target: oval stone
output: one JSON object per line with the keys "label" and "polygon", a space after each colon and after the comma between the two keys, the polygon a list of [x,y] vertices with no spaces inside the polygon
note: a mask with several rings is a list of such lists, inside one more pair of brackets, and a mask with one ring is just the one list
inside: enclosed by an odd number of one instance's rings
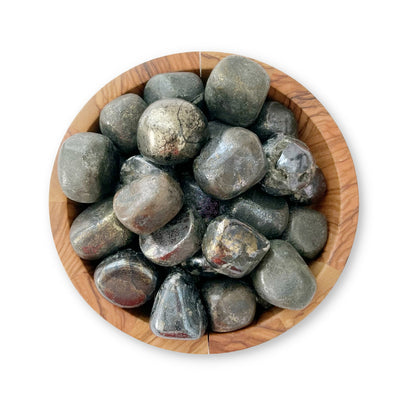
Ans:
{"label": "oval stone", "polygon": [[303,188],[288,197],[292,203],[302,205],[309,205],[317,203],[322,199],[325,194],[327,187],[325,178],[322,171],[319,167],[316,167],[315,173],[310,183]]}

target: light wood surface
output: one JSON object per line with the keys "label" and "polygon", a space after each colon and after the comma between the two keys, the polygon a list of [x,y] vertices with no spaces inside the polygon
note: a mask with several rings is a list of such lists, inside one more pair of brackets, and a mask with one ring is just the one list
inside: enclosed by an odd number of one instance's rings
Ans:
{"label": "light wood surface", "polygon": [[[58,253],[70,279],[78,291],[94,310],[119,329],[144,342],[165,349],[182,352],[199,354],[231,352],[260,344],[277,336],[289,329],[305,317],[319,304],[334,285],[346,263],[352,246],[358,219],[358,190],[354,166],[346,143],[336,124],[322,105],[308,90],[284,73],[263,63],[259,62],[270,75],[271,83],[269,98],[282,102],[293,111],[298,121],[300,138],[307,143],[326,178],[328,189],[326,196],[317,208],[327,216],[329,228],[328,241],[322,254],[310,265],[317,280],[317,292],[311,304],[302,311],[292,311],[273,308],[265,312],[250,326],[238,331],[222,334],[211,333],[196,341],[175,341],[158,338],[150,331],[148,323],[148,310],[130,311],[115,307],[98,294],[92,278],[94,266],[78,258],[69,243],[69,229],[74,217],[83,209],[80,205],[68,200],[61,191],[57,177],[57,159],[52,172],[50,186],[49,205],[51,228]],[[63,140],[78,132],[97,131],[99,112],[111,100],[128,92],[142,93],[145,84],[154,74],[177,71],[192,71],[206,79],[214,66],[227,54],[215,52],[190,52],[158,58],[135,67],[116,78],[101,89],[83,108],[68,128]]]}

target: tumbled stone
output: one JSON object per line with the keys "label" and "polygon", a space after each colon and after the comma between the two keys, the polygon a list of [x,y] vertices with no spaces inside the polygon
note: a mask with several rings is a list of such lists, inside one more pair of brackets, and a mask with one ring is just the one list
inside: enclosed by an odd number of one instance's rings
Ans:
{"label": "tumbled stone", "polygon": [[134,235],[119,222],[113,210],[113,201],[111,197],[90,206],[79,214],[72,223],[70,230],[70,241],[74,250],[79,257],[86,260],[96,260],[108,255],[130,243]]}
{"label": "tumbled stone", "polygon": [[203,191],[221,200],[226,200],[231,199],[243,193],[260,181],[267,171],[267,161],[260,142],[256,135],[252,132],[246,129],[238,127],[228,128],[220,137],[213,138],[205,145],[200,154],[194,161],[194,175],[196,181]]}
{"label": "tumbled stone", "polygon": [[108,103],[101,111],[99,119],[99,123],[100,131],[111,140],[122,153],[127,154],[133,154],[138,152],[137,145],[137,128],[139,120],[147,105],[145,101],[137,94],[129,93],[120,96]]}
{"label": "tumbled stone", "polygon": [[71,200],[82,203],[93,203],[111,193],[114,189],[118,181],[119,159],[118,153],[110,139],[100,134],[88,132],[74,134],[65,141],[60,150],[58,158],[58,178],[62,189],[65,195]]}
{"label": "tumbled stone", "polygon": [[224,131],[231,127],[233,127],[215,120],[213,121],[209,121],[208,123],[207,130],[207,134],[209,139],[218,138],[220,138]]}
{"label": "tumbled stone", "polygon": [[282,240],[272,240],[270,243],[270,250],[256,269],[252,274],[253,284],[258,295],[271,304],[282,308],[296,310],[304,309],[311,301],[316,291],[316,281],[311,271],[303,259],[291,244]]}
{"label": "tumbled stone", "polygon": [[156,272],[138,253],[131,249],[127,249],[118,252],[104,259],[96,268],[94,274],[95,285],[102,296],[115,305],[124,308],[133,308],[141,306],[151,298],[156,287],[158,278]]}
{"label": "tumbled stone", "polygon": [[154,75],[146,84],[143,95],[145,101],[150,104],[158,100],[172,98],[179,98],[190,102],[198,106],[202,104],[204,96],[204,86],[202,80],[197,74],[190,72],[172,72]]}
{"label": "tumbled stone", "polygon": [[256,297],[252,290],[243,282],[227,278],[211,279],[205,281],[202,287],[201,292],[206,306],[211,328],[213,332],[228,332],[237,330],[245,327],[251,324],[255,316],[256,308]]}
{"label": "tumbled stone", "polygon": [[282,133],[296,137],[297,135],[297,123],[293,112],[288,108],[282,104],[276,101],[267,101],[263,106],[255,123],[250,127],[258,136],[261,141],[265,140],[277,133]]}
{"label": "tumbled stone", "polygon": [[204,335],[207,325],[207,319],[205,310],[201,300],[199,292],[192,278],[185,273],[180,269],[175,269],[172,273],[168,275],[156,295],[150,318],[150,327],[153,333],[157,336],[165,338],[192,340],[198,339]]}
{"label": "tumbled stone", "polygon": [[236,219],[224,216],[220,216],[213,220],[208,226],[202,242],[202,251],[206,259],[218,273],[237,278],[245,276],[253,270],[269,250],[270,244],[266,238],[251,227]]}
{"label": "tumbled stone", "polygon": [[304,258],[311,259],[315,258],[325,246],[328,235],[327,222],[326,218],[321,212],[305,207],[291,207],[290,212],[288,225],[282,236],[282,238],[290,243]]}
{"label": "tumbled stone", "polygon": [[218,276],[216,270],[211,266],[202,253],[198,253],[192,257],[188,258],[185,262],[181,263],[181,267],[189,274],[193,276],[209,277]]}
{"label": "tumbled stone", "polygon": [[268,162],[268,170],[261,183],[262,189],[269,194],[277,196],[281,196],[293,194],[306,186],[312,180],[316,167],[314,159],[308,147],[301,141],[295,138],[279,132],[277,135],[271,137],[263,146]]}
{"label": "tumbled stone", "polygon": [[254,228],[269,239],[276,238],[281,235],[287,225],[289,214],[289,208],[285,199],[280,197],[275,197],[264,193],[256,189],[252,189],[235,199],[221,204],[221,214],[226,214],[238,219]]}
{"label": "tumbled stone", "polygon": [[165,267],[177,265],[193,255],[200,250],[202,240],[205,230],[205,224],[202,218],[191,208],[186,208],[171,221],[163,227],[151,234],[140,236],[140,247],[144,255],[154,263]]}
{"label": "tumbled stone", "polygon": [[213,117],[231,125],[245,127],[253,123],[257,117],[264,103],[268,93],[270,84],[270,79],[266,71],[258,64],[253,61],[241,56],[231,55],[221,60],[213,69],[207,81],[205,91],[205,101],[210,112]]}
{"label": "tumbled stone", "polygon": [[147,107],[139,121],[137,133],[137,141],[141,154],[153,162],[162,165],[172,165],[185,162],[195,157],[198,153],[206,140],[206,129],[207,121],[201,110],[193,104],[187,101],[180,99],[163,99],[155,102]]}
{"label": "tumbled stone", "polygon": [[117,217],[121,223],[130,230],[137,234],[149,234],[162,227],[175,217],[180,210],[183,204],[183,194],[178,183],[166,173],[162,172],[160,173],[147,175],[124,186],[114,195],[114,210]]}
{"label": "tumbled stone", "polygon": [[310,183],[303,188],[288,197],[292,203],[302,205],[309,205],[314,204],[318,202],[322,199],[325,194],[327,187],[325,178],[320,168],[316,166],[315,173]]}

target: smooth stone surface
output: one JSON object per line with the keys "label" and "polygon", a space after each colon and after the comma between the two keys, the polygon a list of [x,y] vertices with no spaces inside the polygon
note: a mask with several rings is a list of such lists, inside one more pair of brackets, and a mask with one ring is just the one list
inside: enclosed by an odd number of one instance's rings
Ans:
{"label": "smooth stone surface", "polygon": [[64,142],[60,150],[58,158],[58,177],[60,185],[65,195],[71,200],[82,203],[92,203],[96,202],[113,191],[118,181],[119,160],[119,156],[117,151],[110,139],[100,134],[87,132],[89,133],[78,133],[71,136]]}
{"label": "smooth stone surface", "polygon": [[285,199],[280,197],[275,197],[264,193],[256,189],[252,189],[235,199],[221,204],[220,212],[238,219],[254,228],[269,239],[274,239],[282,234],[287,225],[289,216],[289,208]]}
{"label": "smooth stone surface", "polygon": [[143,253],[149,260],[158,265],[167,267],[177,265],[193,255],[200,250],[202,240],[205,230],[205,224],[202,218],[191,208],[186,208],[171,221],[163,227],[151,234],[140,236],[140,247]]}
{"label": "smooth stone surface", "polygon": [[285,241],[281,240],[272,240],[270,243],[270,250],[263,260],[252,274],[253,285],[258,295],[271,304],[282,308],[294,310],[299,310],[303,309],[311,302],[316,290],[316,283],[315,278],[306,263],[292,245]]}
{"label": "smooth stone surface", "polygon": [[204,86],[201,78],[197,74],[189,72],[174,72],[168,73],[158,74],[152,77],[145,85],[143,96],[145,101],[150,104],[158,100],[172,98],[179,98],[190,102],[198,106],[202,104],[204,96]]}
{"label": "smooth stone surface", "polygon": [[277,135],[271,137],[263,146],[268,162],[268,170],[261,183],[262,189],[271,195],[280,196],[290,195],[297,192],[306,186],[312,180],[316,167],[314,159],[308,147],[301,141],[295,138],[279,132]]}
{"label": "smooth stone surface", "polygon": [[163,99],[155,102],[147,107],[139,121],[137,133],[137,142],[141,154],[153,162],[162,165],[172,165],[185,162],[195,157],[198,153],[206,140],[206,131],[207,121],[205,116],[200,109],[190,102],[180,99]]}
{"label": "smooth stone surface", "polygon": [[196,181],[202,190],[218,199],[223,200],[231,199],[243,193],[260,181],[267,172],[267,160],[258,137],[252,132],[246,129],[238,127],[226,129],[221,136],[210,140],[204,147],[199,155],[194,162],[194,175]]}
{"label": "smooth stone surface", "polygon": [[185,262],[181,263],[181,267],[189,274],[193,276],[208,277],[219,276],[215,269],[211,266],[202,253],[200,252],[186,260]]}
{"label": "smooth stone surface", "polygon": [[282,104],[276,101],[267,101],[263,106],[256,121],[250,128],[252,130],[257,134],[260,140],[266,140],[276,133],[283,133],[292,136],[297,137],[297,122],[293,113],[291,110]]}
{"label": "smooth stone surface", "polygon": [[224,131],[231,127],[233,127],[232,126],[222,123],[218,121],[214,120],[215,121],[209,121],[208,123],[207,130],[207,134],[209,139],[218,138],[220,138]]}
{"label": "smooth stone surface", "polygon": [[282,238],[290,243],[304,258],[311,259],[315,258],[322,250],[326,243],[328,235],[328,229],[326,217],[321,212],[305,207],[291,207],[288,225],[282,236]]}
{"label": "smooth stone surface", "polygon": [[149,234],[162,227],[175,217],[182,207],[183,203],[183,194],[179,184],[166,173],[163,172],[144,176],[140,179],[134,181],[121,188],[114,196],[114,210],[117,217],[121,223],[130,230],[137,234]]}
{"label": "smooth stone surface", "polygon": [[224,57],[213,69],[207,81],[205,91],[205,101],[210,112],[213,117],[231,125],[245,127],[253,123],[257,117],[264,103],[268,93],[270,84],[270,79],[267,73],[260,65],[253,61],[244,57],[235,55]]}
{"label": "smooth stone surface", "polygon": [[158,278],[156,272],[138,253],[131,249],[127,249],[118,252],[104,259],[96,268],[94,274],[94,282],[100,294],[110,302],[122,308],[132,308],[141,306],[151,298],[156,287]]}
{"label": "smooth stone surface", "polygon": [[202,242],[202,252],[207,260],[217,272],[235,278],[239,278],[245,276],[253,270],[269,250],[270,244],[266,238],[251,227],[236,219],[224,216],[220,216],[213,220],[208,226]]}
{"label": "smooth stone surface", "polygon": [[310,183],[303,188],[289,197],[290,201],[295,204],[304,205],[309,205],[317,203],[322,199],[325,194],[327,187],[325,178],[320,168],[316,166],[315,173]]}
{"label": "smooth stone surface", "polygon": [[113,199],[110,197],[103,201],[98,202],[92,205],[80,213],[74,220],[70,229],[70,241],[74,250],[79,257],[86,260],[96,260],[108,255],[121,248],[127,245],[133,240],[134,234],[122,225],[118,220],[113,209]]}
{"label": "smooth stone surface", "polygon": [[228,332],[237,330],[245,327],[251,324],[255,316],[256,308],[256,297],[252,290],[244,283],[236,280],[225,278],[220,279],[212,279],[205,281],[202,287],[201,292],[206,306],[211,328],[215,332]]}
{"label": "smooth stone surface", "polygon": [[185,273],[180,269],[176,269],[170,274],[166,278],[156,295],[151,314],[150,321],[150,327],[153,333],[159,337],[188,340],[198,339],[204,335],[207,325],[207,316],[198,290],[192,278]]}
{"label": "smooth stone surface", "polygon": [[147,105],[145,101],[137,94],[129,93],[118,97],[107,104],[100,113],[99,122],[100,131],[111,140],[122,153],[127,154],[133,154],[138,152],[137,145],[137,128],[139,120]]}

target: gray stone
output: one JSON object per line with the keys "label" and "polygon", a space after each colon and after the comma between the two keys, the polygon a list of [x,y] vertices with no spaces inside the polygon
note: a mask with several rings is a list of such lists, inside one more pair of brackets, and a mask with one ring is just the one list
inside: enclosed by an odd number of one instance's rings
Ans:
{"label": "gray stone", "polygon": [[114,210],[117,217],[121,223],[136,234],[149,234],[162,227],[175,217],[182,207],[183,203],[183,194],[178,183],[166,173],[162,172],[157,174],[147,175],[124,186],[114,195]]}
{"label": "gray stone", "polygon": [[181,212],[175,218],[163,227],[151,234],[140,236],[140,247],[143,253],[149,260],[158,265],[167,267],[177,265],[193,255],[200,250],[202,240],[205,230],[205,224],[202,218],[191,208],[186,208]]}
{"label": "gray stone", "polygon": [[238,219],[254,228],[269,239],[273,239],[279,237],[283,232],[287,225],[289,214],[289,208],[285,199],[281,197],[275,197],[264,193],[256,189],[252,189],[232,201],[222,203],[220,212]]}
{"label": "gray stone", "polygon": [[209,139],[218,138],[220,138],[224,131],[231,127],[233,127],[215,120],[214,121],[210,121],[208,122],[207,133]]}
{"label": "gray stone", "polygon": [[96,260],[106,256],[129,244],[133,239],[134,234],[124,227],[117,219],[113,209],[113,201],[111,197],[90,206],[78,215],[73,222],[70,229],[70,241],[74,250],[79,257],[86,260]]}
{"label": "gray stone", "polygon": [[196,181],[203,191],[221,200],[226,200],[231,199],[243,193],[260,181],[267,171],[267,161],[260,142],[256,135],[252,132],[246,129],[238,127],[228,128],[220,137],[211,139],[204,147],[199,155],[194,162],[194,175]]}
{"label": "gray stone", "polygon": [[180,269],[174,269],[172,273],[168,275],[156,295],[151,314],[150,321],[150,328],[155,335],[164,338],[168,338],[188,340],[194,340],[203,336],[207,326],[207,319],[205,310],[201,300],[199,292],[192,278],[185,273]]}
{"label": "gray stone", "polygon": [[145,86],[143,96],[145,101],[150,104],[158,100],[170,98],[179,98],[190,102],[198,106],[202,104],[204,96],[204,86],[202,80],[197,74],[189,72],[174,72],[170,73],[157,74],[150,79]]}
{"label": "gray stone", "polygon": [[65,195],[71,200],[82,203],[93,203],[113,192],[118,180],[119,160],[119,156],[117,151],[110,139],[100,134],[87,132],[74,134],[65,141],[60,150],[58,158],[58,178],[62,189]]}
{"label": "gray stone", "polygon": [[309,205],[317,203],[322,199],[325,194],[327,187],[325,178],[320,168],[316,166],[315,173],[310,183],[303,188],[288,197],[292,203],[302,205]]}
{"label": "gray stone", "polygon": [[231,125],[246,127],[253,123],[257,117],[264,103],[268,93],[270,84],[270,79],[266,71],[258,64],[244,57],[233,55],[223,59],[214,67],[207,81],[205,92],[205,101],[210,112],[213,117]]}
{"label": "gray stone", "polygon": [[115,305],[124,308],[133,308],[141,306],[151,298],[156,287],[158,278],[156,272],[138,253],[131,249],[127,249],[118,252],[104,259],[96,268],[94,274],[95,285],[102,296]]}
{"label": "gray stone", "polygon": [[292,245],[285,241],[281,240],[272,240],[270,250],[263,260],[252,274],[253,284],[258,295],[271,304],[282,308],[296,310],[304,309],[311,302],[316,290],[316,282],[314,277],[306,263]]}
{"label": "gray stone", "polygon": [[270,247],[270,243],[265,237],[249,226],[236,219],[220,216],[213,220],[208,226],[202,242],[202,252],[207,260],[217,272],[235,278],[240,278],[250,273],[257,265],[265,255]]}
{"label": "gray stone", "polygon": [[290,195],[297,192],[306,186],[312,180],[316,167],[314,159],[308,147],[302,141],[279,132],[277,135],[271,137],[263,146],[268,162],[268,170],[261,183],[262,189],[266,192],[272,195],[279,196]]}
{"label": "gray stone", "polygon": [[218,276],[216,270],[211,266],[202,253],[199,253],[191,257],[181,264],[181,267],[189,274],[193,276],[204,277],[209,277]]}
{"label": "gray stone", "polygon": [[321,251],[326,243],[328,235],[327,222],[326,218],[321,212],[305,207],[291,207],[290,212],[288,225],[281,238],[287,241],[306,259],[314,259]]}
{"label": "gray stone", "polygon": [[256,298],[254,293],[247,285],[240,281],[225,278],[219,279],[210,279],[204,282],[201,292],[205,303],[212,331],[221,333],[233,331],[243,328],[251,324],[255,316],[256,308]]}
{"label": "gray stone", "polygon": [[200,109],[191,103],[181,99],[163,99],[155,102],[147,107],[139,121],[137,135],[137,141],[141,154],[153,162],[162,165],[172,165],[185,162],[195,157],[198,153],[206,140],[206,130],[207,122],[206,118]]}
{"label": "gray stone", "polygon": [[147,105],[145,101],[137,94],[129,93],[118,97],[107,104],[102,110],[100,114],[99,121],[100,131],[111,140],[122,153],[127,154],[131,154],[138,153],[137,142],[137,128],[139,120]]}

